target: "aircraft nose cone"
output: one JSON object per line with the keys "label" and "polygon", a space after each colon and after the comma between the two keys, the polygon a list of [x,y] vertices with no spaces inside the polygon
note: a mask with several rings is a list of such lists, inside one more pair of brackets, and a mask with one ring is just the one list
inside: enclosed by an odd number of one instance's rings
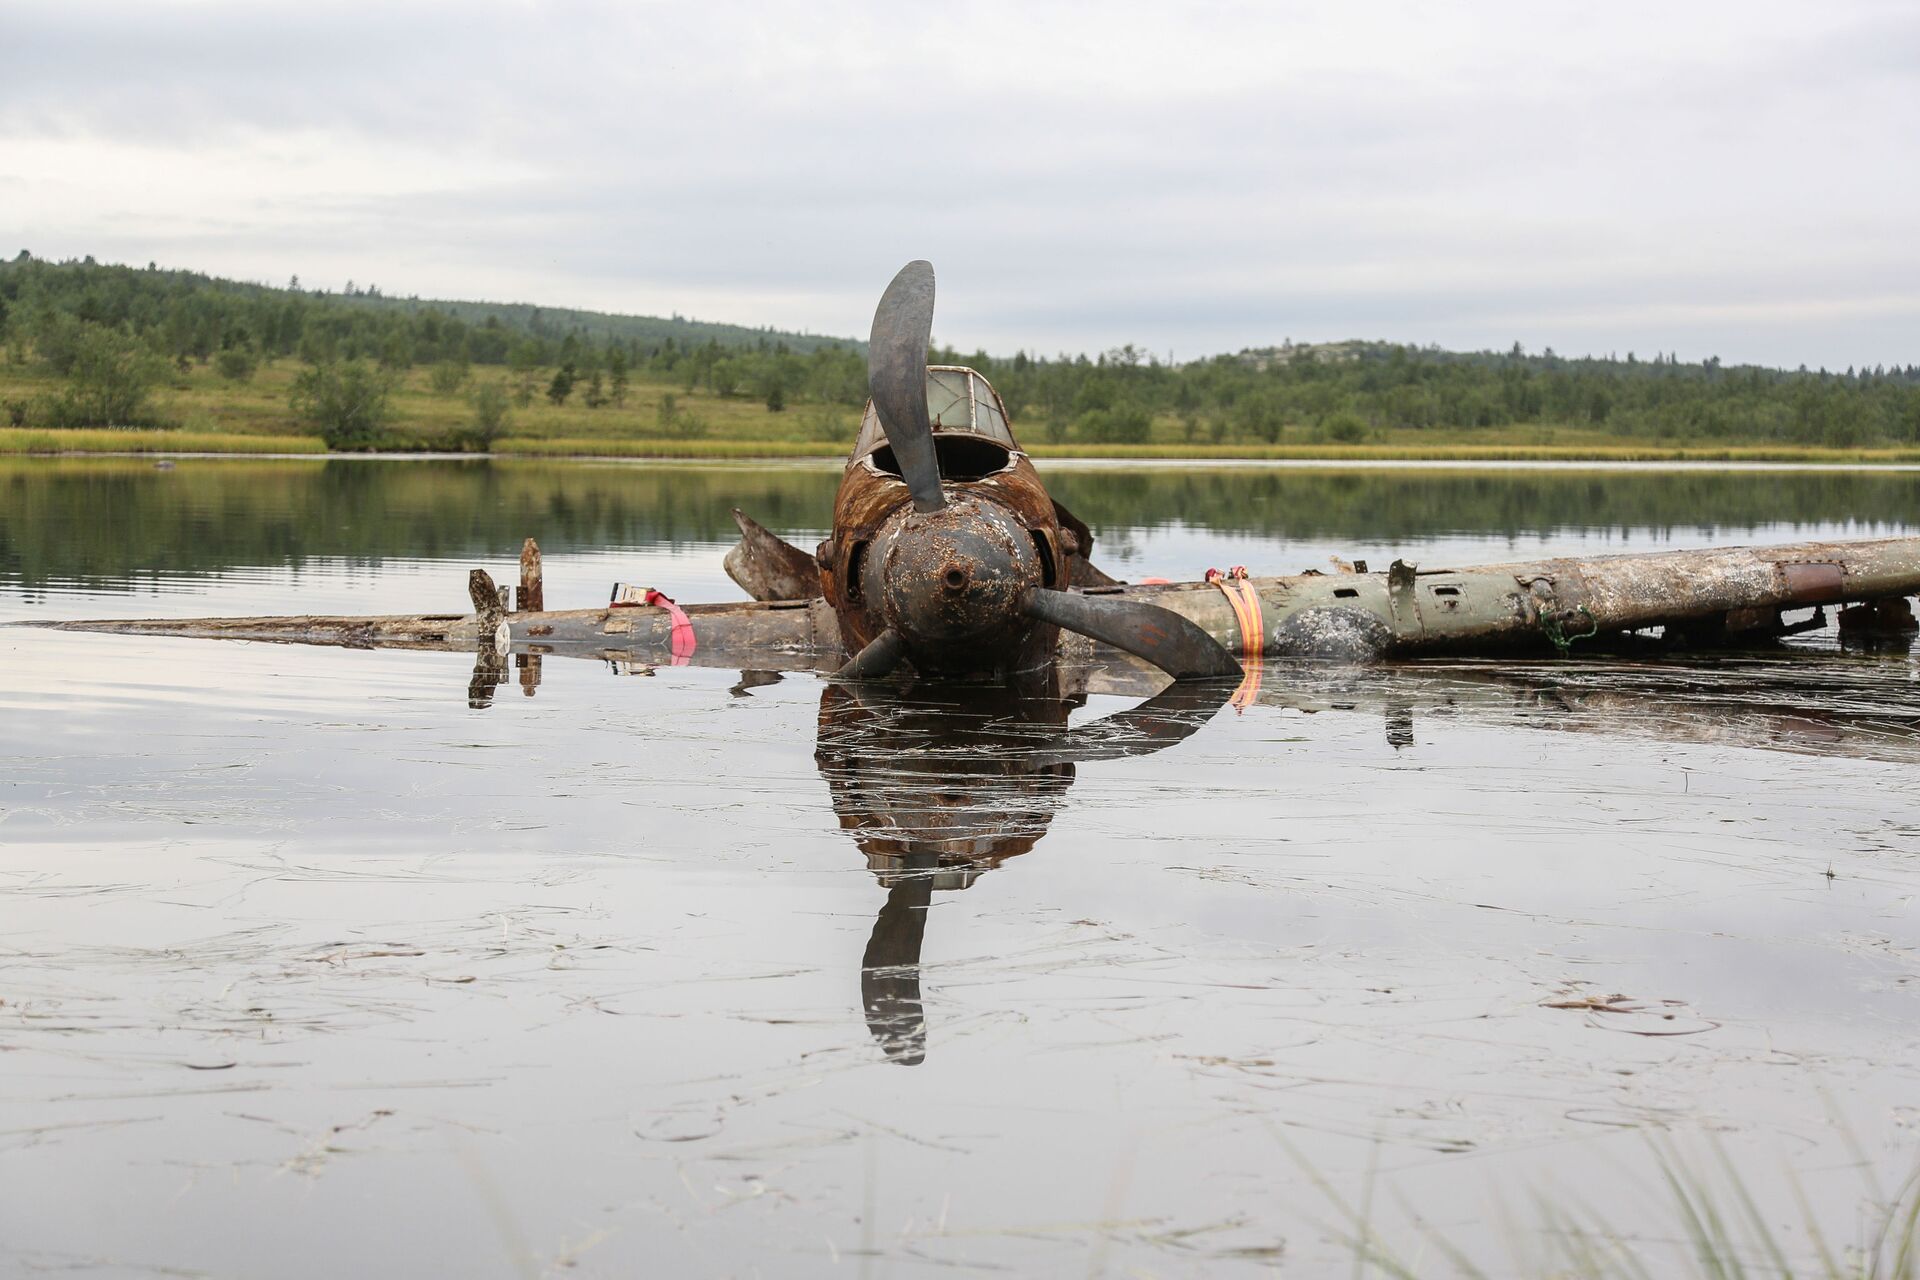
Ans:
{"label": "aircraft nose cone", "polygon": [[934,513],[908,513],[895,532],[884,560],[884,609],[892,626],[923,645],[977,638],[998,631],[1017,631],[1028,624],[1018,605],[1024,591],[1040,584],[1041,566],[1029,534],[1007,510],[996,503],[961,499]]}

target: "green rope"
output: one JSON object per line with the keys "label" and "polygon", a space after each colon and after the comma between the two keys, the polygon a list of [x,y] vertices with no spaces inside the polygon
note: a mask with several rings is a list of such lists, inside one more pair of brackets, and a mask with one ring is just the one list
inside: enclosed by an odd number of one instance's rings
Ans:
{"label": "green rope", "polygon": [[1581,605],[1577,609],[1578,613],[1585,616],[1588,622],[1588,630],[1568,634],[1563,628],[1557,609],[1541,608],[1539,615],[1539,627],[1562,656],[1568,656],[1572,643],[1576,640],[1590,637],[1598,633],[1597,623],[1587,606]]}

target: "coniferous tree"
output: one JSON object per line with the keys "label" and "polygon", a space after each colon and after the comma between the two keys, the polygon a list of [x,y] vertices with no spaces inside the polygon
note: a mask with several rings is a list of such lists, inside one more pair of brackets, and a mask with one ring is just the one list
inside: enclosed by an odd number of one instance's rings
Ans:
{"label": "coniferous tree", "polygon": [[556,408],[563,406],[573,389],[577,377],[573,364],[563,364],[555,373],[546,390],[547,397]]}

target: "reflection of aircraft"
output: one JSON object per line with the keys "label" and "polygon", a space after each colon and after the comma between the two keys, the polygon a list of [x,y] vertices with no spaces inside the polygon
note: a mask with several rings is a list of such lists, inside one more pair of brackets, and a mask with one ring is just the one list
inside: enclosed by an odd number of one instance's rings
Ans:
{"label": "reflection of aircraft", "polygon": [[839,818],[888,892],[862,960],[861,987],[869,1027],[891,1060],[912,1066],[924,1058],[925,1029],[919,987],[919,957],[933,891],[964,889],[984,871],[1031,849],[1046,830],[1075,774],[1075,763],[1151,753],[1187,738],[1225,703],[1228,691],[1217,684],[1174,684],[1132,709],[1071,728],[1067,717],[1085,696],[1062,694],[1054,676],[1023,688],[917,688],[905,694],[872,686],[830,684],[822,691],[816,760]]}
{"label": "reflection of aircraft", "polygon": [[[868,1028],[891,1060],[913,1066],[926,1055],[919,960],[933,894],[968,888],[982,873],[1032,849],[1047,830],[1082,763],[1151,753],[1189,738],[1226,703],[1310,714],[1330,712],[1379,716],[1388,742],[1404,748],[1466,726],[1552,730],[1622,739],[1774,750],[1920,764],[1920,689],[1904,646],[1876,656],[1783,654],[1721,656],[1710,662],[1433,663],[1385,669],[1306,664],[1255,672],[1235,691],[1220,682],[1174,683],[1143,663],[1059,664],[1021,685],[890,685],[826,682],[821,693],[815,758],[837,815],[886,891],[861,962],[860,983]],[[1134,708],[1070,728],[1069,715],[1090,693],[1145,698]],[[509,679],[507,664],[483,650],[467,692],[484,700]],[[746,668],[729,692],[738,697],[783,678],[780,671]],[[541,675],[541,657],[522,657],[521,690],[531,695]],[[653,668],[614,660],[618,674],[649,674]]]}
{"label": "reflection of aircraft", "polygon": [[[1677,744],[1687,743],[1920,763],[1920,683],[1910,636],[1866,650],[1821,654],[1778,650],[1672,659],[1516,663],[1484,659],[1359,668],[1320,663],[1298,663],[1256,670],[1233,696],[1235,706],[1260,705],[1310,714],[1332,711],[1377,715],[1390,743],[1400,749],[1463,724],[1545,730]],[[1092,692],[1141,696],[1160,686],[1163,677],[1139,664],[1108,662],[1087,683]]]}
{"label": "reflection of aircraft", "polygon": [[[1664,741],[1920,761],[1920,683],[1915,679],[1920,652],[1908,636],[1842,654],[1763,651],[1701,658],[1519,663],[1469,659],[1361,669],[1315,662],[1254,670],[1231,695],[1235,706],[1261,705],[1303,712],[1363,712],[1381,716],[1390,743],[1404,747],[1448,724],[1475,723]],[[1093,664],[1084,652],[1055,666],[1053,678],[1092,693],[1145,698],[1167,688],[1165,675],[1143,665],[1115,659]],[[477,655],[467,693],[472,706],[486,706],[516,670],[522,694],[533,696],[542,677],[542,654],[503,656],[485,648]],[[781,678],[781,670],[747,668],[730,690],[736,698]],[[610,653],[578,655],[603,659],[616,674],[651,674],[655,668]],[[967,695],[989,698],[995,697],[986,686],[970,686]],[[785,671],[811,671],[795,660]]]}

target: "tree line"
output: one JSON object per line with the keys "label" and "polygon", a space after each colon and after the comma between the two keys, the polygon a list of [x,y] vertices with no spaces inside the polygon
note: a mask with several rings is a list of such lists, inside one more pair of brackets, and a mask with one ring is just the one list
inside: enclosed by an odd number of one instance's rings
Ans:
{"label": "tree line", "polygon": [[[435,386],[460,387],[471,365],[500,368],[474,412],[492,435],[503,429],[509,402],[622,408],[636,378],[724,397],[751,397],[776,414],[798,404],[858,408],[867,393],[863,345],[810,335],[509,305],[389,299],[372,286],[333,292],[227,281],[195,273],[94,263],[43,261],[24,254],[0,265],[0,344],[14,363],[37,360],[67,381],[64,392],[35,404],[9,403],[14,424],[147,426],[159,420],[148,393],[172,370],[210,364],[225,379],[246,380],[263,360],[298,359],[309,368],[296,383],[294,408],[310,416],[344,412],[351,421],[328,439],[338,447],[364,446],[377,432],[391,378],[415,366],[430,366]],[[1456,432],[1517,426],[1566,427],[1631,438],[1850,446],[1920,443],[1920,367],[1796,370],[1681,362],[1671,355],[1568,358],[1547,350],[1462,353],[1381,342],[1276,346],[1172,364],[1129,345],[1093,356],[930,352],[932,361],[975,366],[998,388],[1025,439],[1138,444],[1159,431],[1193,443],[1355,442],[1385,430]],[[699,418],[667,404],[656,427],[661,434],[700,434]]]}

